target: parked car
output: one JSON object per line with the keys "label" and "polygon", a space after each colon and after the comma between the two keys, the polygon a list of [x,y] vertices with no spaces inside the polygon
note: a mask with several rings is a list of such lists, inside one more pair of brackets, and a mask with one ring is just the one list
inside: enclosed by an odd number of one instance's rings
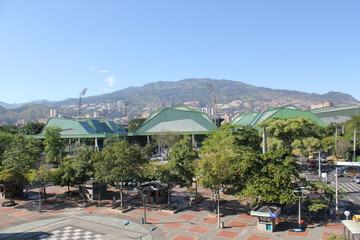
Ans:
{"label": "parked car", "polygon": [[317,167],[317,162],[316,161],[312,161],[310,162],[309,163],[309,167],[313,168]]}
{"label": "parked car", "polygon": [[323,155],[321,157],[321,162],[326,163],[327,161],[327,156]]}
{"label": "parked car", "polygon": [[[338,171],[338,177],[345,177],[344,171]],[[336,178],[336,173],[334,175]]]}
{"label": "parked car", "polygon": [[352,180],[352,181],[356,183],[360,183],[360,175],[357,175],[353,177]]}
{"label": "parked car", "polygon": [[335,165],[335,161],[333,160],[328,160],[327,163],[329,166],[334,166]]}
{"label": "parked car", "polygon": [[360,223],[360,215],[354,215],[352,218],[352,220],[357,222]]}

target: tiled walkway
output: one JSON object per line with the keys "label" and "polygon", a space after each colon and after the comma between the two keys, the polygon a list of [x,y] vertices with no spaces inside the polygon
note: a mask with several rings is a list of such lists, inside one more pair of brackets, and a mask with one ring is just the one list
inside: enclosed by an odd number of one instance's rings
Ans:
{"label": "tiled walkway", "polygon": [[[80,232],[95,236],[99,239],[140,239],[150,239],[159,240],[163,239],[176,240],[223,240],[230,239],[263,240],[281,239],[286,240],[324,239],[333,234],[338,235],[342,234],[343,228],[341,224],[331,223],[320,226],[308,226],[304,232],[293,232],[288,229],[283,231],[269,232],[257,230],[256,219],[248,215],[248,211],[240,206],[239,201],[229,196],[223,196],[226,200],[221,203],[221,211],[226,214],[219,219],[225,224],[223,229],[217,228],[217,218],[211,214],[212,202],[208,199],[198,205],[189,206],[184,198],[187,192],[179,192],[183,189],[173,189],[180,194],[174,194],[174,200],[185,209],[175,214],[169,212],[161,211],[157,208],[148,208],[146,214],[146,225],[140,223],[145,214],[140,204],[135,198],[128,203],[140,206],[140,207],[125,213],[112,209],[110,201],[103,201],[100,208],[96,203],[91,205],[83,206],[71,201],[57,198],[67,188],[53,187],[48,188],[49,197],[49,204],[42,204],[43,213],[37,212],[38,206],[37,198],[26,201],[17,201],[17,206],[0,208],[0,239],[35,239],[39,236],[49,236],[44,239],[56,239],[58,231],[63,232],[68,228],[79,229],[75,231],[69,231],[71,236],[76,238]],[[206,197],[210,192],[204,191],[200,193]]]}

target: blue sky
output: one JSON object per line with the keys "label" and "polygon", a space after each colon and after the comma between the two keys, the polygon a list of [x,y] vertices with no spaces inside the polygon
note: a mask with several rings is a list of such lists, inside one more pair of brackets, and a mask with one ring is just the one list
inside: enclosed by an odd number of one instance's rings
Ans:
{"label": "blue sky", "polygon": [[78,97],[83,88],[88,88],[87,96],[97,95],[133,86],[142,86],[149,82],[164,81],[176,81],[187,78],[202,78],[225,79],[244,82],[251,85],[279,89],[294,90],[322,94],[332,90],[350,94],[360,101],[360,0],[307,0],[303,1],[289,0],[256,0],[252,1],[232,0],[115,0],[100,1],[84,0],[67,1],[63,0],[0,0],[0,73],[1,87],[0,101],[11,103],[19,103],[42,99],[57,101],[72,97]]}

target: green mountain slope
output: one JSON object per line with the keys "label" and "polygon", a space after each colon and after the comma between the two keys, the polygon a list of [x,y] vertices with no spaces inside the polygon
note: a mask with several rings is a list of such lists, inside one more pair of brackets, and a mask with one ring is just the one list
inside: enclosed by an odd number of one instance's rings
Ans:
{"label": "green mountain slope", "polygon": [[27,121],[36,121],[41,118],[46,118],[49,114],[49,108],[45,106],[34,104],[28,104],[19,108],[11,109],[6,109],[0,106],[0,123],[3,124],[16,124],[19,120],[24,119]]}
{"label": "green mountain slope", "polygon": [[[134,115],[138,115],[144,112],[160,108],[165,105],[171,105],[182,104],[185,102],[198,102],[197,107],[210,107],[212,102],[211,92],[208,88],[209,84],[213,86],[217,101],[221,112],[227,113],[260,111],[269,106],[281,106],[291,104],[303,109],[309,109],[310,105],[331,102],[337,105],[356,104],[360,103],[350,95],[337,92],[331,92],[324,94],[314,94],[295,91],[273,89],[254,86],[237,81],[223,80],[217,80],[205,78],[191,78],[173,82],[167,81],[152,82],[141,87],[132,87],[105,94],[87,97],[82,98],[82,104],[97,104],[112,103],[124,100],[130,103],[129,108]],[[8,110],[0,107],[0,123],[6,119],[13,122],[23,118],[36,119],[48,116],[49,108],[59,108],[73,105],[77,106],[78,102],[78,98],[70,98],[62,101],[54,102],[43,100],[32,102],[38,104],[32,104],[19,108]]]}

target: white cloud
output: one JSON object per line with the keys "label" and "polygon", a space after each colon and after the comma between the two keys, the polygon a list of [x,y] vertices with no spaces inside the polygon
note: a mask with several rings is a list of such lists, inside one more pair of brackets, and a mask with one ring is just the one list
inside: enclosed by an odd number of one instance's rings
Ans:
{"label": "white cloud", "polygon": [[112,77],[108,77],[105,79],[104,80],[108,85],[109,87],[113,86],[116,82],[116,81],[115,77],[111,76]]}
{"label": "white cloud", "polygon": [[98,70],[98,73],[109,73],[109,71],[107,70]]}

